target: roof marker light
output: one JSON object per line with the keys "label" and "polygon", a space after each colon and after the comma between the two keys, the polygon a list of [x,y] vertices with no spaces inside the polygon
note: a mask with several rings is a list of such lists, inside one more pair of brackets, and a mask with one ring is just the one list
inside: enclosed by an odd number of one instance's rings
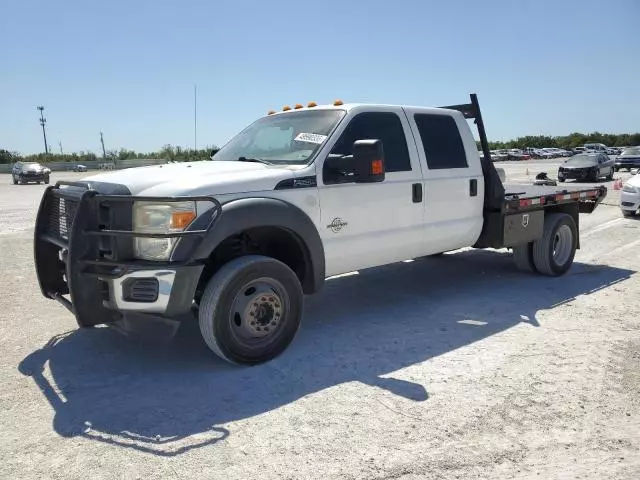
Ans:
{"label": "roof marker light", "polygon": [[341,100],[335,100],[333,104],[334,106],[338,106],[343,105],[343,101]]}
{"label": "roof marker light", "polygon": [[288,111],[291,110],[291,107],[287,105],[283,106],[282,110],[284,111]]}

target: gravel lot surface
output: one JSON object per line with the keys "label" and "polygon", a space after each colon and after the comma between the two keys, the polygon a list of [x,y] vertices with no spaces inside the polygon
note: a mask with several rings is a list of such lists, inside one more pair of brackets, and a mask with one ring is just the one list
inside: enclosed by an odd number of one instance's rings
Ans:
{"label": "gravel lot surface", "polygon": [[[466,251],[374,269],[330,280],[320,294],[307,298],[303,328],[288,352],[269,364],[251,368],[232,367],[218,360],[203,344],[194,321],[186,324],[174,341],[165,344],[128,340],[107,328],[79,331],[71,314],[39,293],[32,260],[32,228],[43,185],[12,186],[8,175],[0,175],[0,262],[5,295],[1,298],[0,389],[0,479],[92,478],[357,479],[549,478],[640,479],[640,220],[624,219],[617,205],[618,193],[611,188],[607,199],[592,215],[581,215],[581,248],[568,275],[553,279],[517,272],[507,251]],[[554,176],[559,161],[502,162],[509,182],[531,180],[542,170]],[[54,173],[51,180],[79,178],[84,174]]]}

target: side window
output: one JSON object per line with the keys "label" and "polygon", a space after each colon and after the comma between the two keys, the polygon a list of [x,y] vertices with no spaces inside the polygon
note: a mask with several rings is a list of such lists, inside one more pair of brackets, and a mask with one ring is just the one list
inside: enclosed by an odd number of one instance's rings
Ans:
{"label": "side window", "polygon": [[356,115],[350,122],[333,148],[330,154],[351,155],[353,143],[357,140],[372,139],[378,139],[382,141],[385,159],[385,168],[387,172],[410,171],[411,167],[409,154],[404,130],[400,118],[393,112],[368,112]]}
{"label": "side window", "polygon": [[415,114],[414,119],[417,125],[423,146],[428,168],[433,170],[440,169],[468,168],[468,164],[463,144],[458,127],[455,121],[452,117],[444,115],[424,114]]}

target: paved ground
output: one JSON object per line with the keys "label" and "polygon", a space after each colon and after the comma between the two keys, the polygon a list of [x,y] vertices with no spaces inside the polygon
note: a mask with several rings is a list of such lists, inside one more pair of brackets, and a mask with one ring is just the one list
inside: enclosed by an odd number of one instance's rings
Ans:
{"label": "paved ground", "polygon": [[[552,279],[517,273],[507,253],[500,251],[466,251],[377,269],[329,281],[323,293],[307,299],[304,326],[291,348],[276,361],[254,368],[235,368],[215,359],[191,324],[169,345],[128,341],[106,328],[77,332],[72,316],[60,306],[40,296],[33,270],[31,231],[36,207],[44,186],[12,186],[4,174],[0,178],[0,262],[5,295],[1,301],[0,372],[4,387],[0,390],[0,478],[161,478],[290,479],[553,478],[640,479],[640,280],[640,221],[621,217],[615,192],[591,215],[581,215],[582,245],[573,268],[564,278]],[[523,181],[541,171],[554,172],[557,162],[504,162],[508,181]]]}

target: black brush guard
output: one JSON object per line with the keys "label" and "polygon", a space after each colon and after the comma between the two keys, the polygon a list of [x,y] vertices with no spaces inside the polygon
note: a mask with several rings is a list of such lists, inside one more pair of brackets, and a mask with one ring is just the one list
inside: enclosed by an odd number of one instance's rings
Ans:
{"label": "black brush guard", "polygon": [[[193,263],[191,256],[201,240],[221,215],[221,205],[215,198],[207,196],[167,197],[143,197],[128,195],[107,195],[93,189],[90,182],[68,182],[60,181],[45,190],[38,210],[34,234],[34,257],[37,276],[41,291],[44,296],[58,301],[74,314],[79,325],[85,327],[116,322],[122,318],[122,313],[110,308],[105,279],[116,278],[134,270],[149,269],[203,267]],[[186,231],[165,234],[140,233],[132,231],[132,213],[134,201],[172,202],[181,201],[210,202],[213,207],[198,218]],[[181,238],[182,259],[163,262],[137,260],[133,259],[133,241],[134,237]]]}

